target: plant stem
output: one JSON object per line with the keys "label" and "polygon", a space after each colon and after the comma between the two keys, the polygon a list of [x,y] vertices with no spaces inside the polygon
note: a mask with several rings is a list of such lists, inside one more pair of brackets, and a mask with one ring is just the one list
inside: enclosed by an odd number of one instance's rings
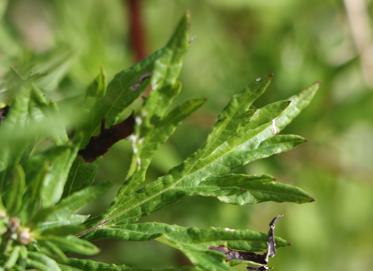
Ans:
{"label": "plant stem", "polygon": [[129,12],[128,11],[129,20],[129,24],[130,44],[133,51],[135,60],[138,61],[144,59],[146,56],[145,44],[144,31],[144,27],[142,17],[141,8],[142,0],[124,0],[127,4]]}

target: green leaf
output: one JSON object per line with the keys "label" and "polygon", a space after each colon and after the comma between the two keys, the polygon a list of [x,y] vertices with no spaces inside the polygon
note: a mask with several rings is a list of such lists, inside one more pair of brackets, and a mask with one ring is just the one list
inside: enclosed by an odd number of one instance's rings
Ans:
{"label": "green leaf", "polygon": [[[27,124],[28,116],[28,111],[30,99],[30,87],[22,87],[19,93],[16,98],[10,106],[10,109],[5,121],[2,122],[0,128],[0,135],[3,133],[10,133],[10,131],[14,134],[18,129],[23,127]],[[17,144],[9,144],[10,142],[6,140],[8,138],[1,135],[2,149],[0,153],[0,172],[13,165],[17,164],[26,148],[26,142],[22,141]]]}
{"label": "green leaf", "polygon": [[66,210],[72,213],[76,212],[90,203],[101,195],[107,191],[110,186],[108,183],[104,183],[85,188],[72,194],[68,197],[64,199],[54,207],[54,212],[56,212],[60,210]]}
{"label": "green leaf", "polygon": [[146,59],[130,68],[119,73],[110,81],[105,94],[102,98],[96,100],[91,109],[86,122],[86,126],[83,131],[83,147],[87,144],[89,139],[101,125],[104,120],[107,127],[111,127],[117,120],[117,116],[135,100],[144,91],[149,80],[142,81],[136,91],[131,90],[131,88],[142,75],[152,70],[155,59],[157,59],[162,52],[163,51],[157,51]]}
{"label": "green leaf", "polygon": [[[159,223],[138,223],[143,217],[186,196],[203,196],[214,197],[225,203],[240,204],[254,204],[267,201],[304,203],[314,200],[300,188],[276,182],[269,176],[251,176],[239,173],[248,163],[291,149],[305,140],[299,136],[279,134],[310,102],[318,86],[314,85],[290,99],[272,103],[259,107],[253,105],[268,87],[272,79],[259,80],[234,96],[219,116],[205,144],[182,163],[168,172],[165,176],[147,179],[147,172],[158,148],[166,142],[181,122],[203,104],[203,99],[189,100],[174,107],[174,101],[181,92],[181,84],[178,80],[184,57],[189,45],[189,13],[180,22],[171,38],[165,46],[137,64],[116,74],[107,86],[103,69],[88,87],[75,97],[61,100],[57,105],[45,96],[41,90],[54,91],[63,80],[62,90],[67,87],[73,90],[74,80],[66,76],[71,57],[70,53],[54,53],[45,60],[45,53],[30,57],[32,61],[9,71],[0,79],[0,88],[5,91],[6,103],[10,111],[2,111],[0,127],[0,248],[0,265],[12,270],[64,270],[68,271],[103,270],[157,270],[156,268],[141,268],[97,262],[89,259],[69,259],[64,252],[92,256],[100,250],[86,239],[155,240],[182,251],[190,260],[194,267],[163,268],[159,270],[231,270],[234,263],[224,253],[213,247],[221,246],[238,251],[257,252],[268,250],[267,256],[273,254],[274,223],[278,217],[271,221],[269,234],[244,229],[184,227]],[[107,189],[106,185],[93,185],[96,172],[96,164],[85,164],[78,156],[94,146],[106,150],[112,145],[105,146],[94,140],[103,136],[105,142],[115,142],[109,137],[117,132],[129,115],[131,129],[126,134],[132,143],[133,157],[128,174],[108,210],[88,220],[91,216],[78,213],[81,208],[99,197]],[[23,237],[6,234],[19,219],[21,224],[15,234],[27,234],[30,230],[31,243],[21,246],[15,241]],[[277,246],[288,245],[285,240],[276,237]],[[65,94],[54,92],[59,98]]]}
{"label": "green leaf", "polygon": [[146,171],[157,148],[166,141],[173,132],[178,124],[186,117],[198,108],[202,104],[202,100],[192,100],[170,110],[172,103],[175,98],[181,91],[181,83],[177,81],[179,75],[181,70],[183,58],[187,50],[189,43],[189,14],[186,14],[182,19],[177,27],[173,36],[164,48],[164,52],[156,61],[151,82],[152,90],[143,107],[139,116],[136,117],[136,136],[133,141],[134,147],[134,155],[129,176],[135,173],[135,176],[130,180],[131,184],[126,190],[130,190],[137,185],[144,181]]}
{"label": "green leaf", "polygon": [[54,51],[47,56],[39,55],[41,56],[35,55],[31,62],[29,62],[30,68],[22,71],[22,76],[29,77],[28,79],[43,90],[50,92],[56,89],[62,80],[66,75],[72,61],[72,53],[68,50],[61,50],[59,51]]}
{"label": "green leaf", "polygon": [[46,222],[38,224],[38,231],[40,235],[47,236],[55,235],[60,236],[77,234],[85,229],[84,223],[87,221],[90,216],[89,215],[85,215],[73,214],[75,215],[65,216],[69,219],[63,219],[63,216],[58,216],[59,220],[46,221]]}
{"label": "green leaf", "polygon": [[[180,250],[197,266],[203,268],[203,270],[230,270],[224,259],[224,255],[211,250],[209,246],[216,246],[223,245],[227,247],[237,247],[237,242],[240,242],[240,249],[245,248],[245,251],[260,251],[265,249],[267,245],[267,234],[261,233],[246,229],[242,230],[212,227],[208,228],[184,227],[159,223],[143,223],[139,224],[132,224],[113,227],[104,227],[86,237],[93,239],[116,239],[138,241],[156,239],[173,247]],[[276,243],[279,247],[288,245],[288,243],[281,238],[277,238]]]}
{"label": "green leaf", "polygon": [[212,150],[221,144],[227,136],[225,132],[234,130],[241,122],[245,123],[245,120],[242,120],[241,117],[246,115],[244,113],[249,116],[253,113],[251,106],[266,90],[272,81],[272,77],[268,77],[268,80],[257,80],[242,91],[234,95],[231,100],[228,104],[219,115],[213,129],[209,135],[206,144],[205,151],[208,152]]}
{"label": "green leaf", "polygon": [[[174,85],[180,70],[181,58],[186,48],[174,49],[178,46],[184,46],[187,36],[187,28],[188,16],[185,16],[182,20],[172,37],[165,47],[153,53],[147,58],[128,69],[116,74],[114,78],[110,81],[105,94],[102,98],[97,99],[91,110],[91,114],[84,129],[83,146],[88,142],[89,137],[91,137],[100,125],[103,119],[108,128],[119,121],[118,118],[123,110],[127,108],[145,90],[151,76],[151,84],[153,89],[157,89],[165,84],[170,85]],[[161,65],[169,65],[165,68]]]}
{"label": "green leaf", "polygon": [[[72,163],[76,156],[77,150],[66,146],[61,146],[52,148],[34,157],[29,162],[26,168],[27,175],[29,178],[30,189],[28,203],[28,208],[34,211],[39,207],[46,208],[56,204],[61,198],[67,178]],[[32,215],[33,211],[30,212]]]}
{"label": "green leaf", "polygon": [[32,251],[28,252],[27,267],[30,268],[36,268],[37,270],[44,271],[59,271],[61,270],[55,260],[54,260],[49,257],[38,252],[30,252]]}
{"label": "green leaf", "polygon": [[187,244],[178,244],[174,246],[182,251],[194,265],[204,270],[226,271],[231,269],[229,265],[225,260],[225,256],[222,254],[215,251],[200,248],[200,246],[198,246]]}
{"label": "green leaf", "polygon": [[16,164],[21,158],[25,159],[31,150],[32,146],[41,138],[51,137],[58,145],[67,141],[66,126],[65,120],[60,116],[57,105],[46,98],[42,92],[36,87],[31,85],[22,79],[18,79],[20,84],[18,94],[10,105],[9,113],[5,119],[1,124],[0,131],[0,135],[1,139],[0,144],[2,151],[0,154],[0,171],[4,170],[9,167]]}
{"label": "green leaf", "polygon": [[58,202],[62,195],[64,187],[69,171],[69,170],[76,155],[76,151],[68,147],[60,147],[47,152],[43,158],[44,161],[48,161],[48,168],[46,173],[44,176],[40,190],[40,199],[44,208],[52,205]]}
{"label": "green leaf", "polygon": [[181,122],[200,107],[202,106],[205,101],[204,99],[193,99],[185,102],[176,107],[154,125],[154,126],[144,137],[139,139],[135,138],[132,143],[134,152],[133,162],[132,168],[135,167],[135,171],[133,175],[129,180],[129,184],[126,185],[121,193],[123,194],[128,193],[133,190],[145,181],[146,176],[145,175],[153,157],[155,152],[161,144],[165,143],[170,136]]}
{"label": "green leaf", "polygon": [[[123,265],[119,265],[104,263],[86,259],[75,259],[73,258],[69,260],[69,265],[75,267],[79,268],[79,270],[90,271],[145,271],[191,271],[196,270],[196,269],[192,267],[188,267],[166,268],[144,268],[130,267]],[[71,271],[75,271],[75,269],[71,270]],[[68,268],[67,271],[70,271]]]}
{"label": "green leaf", "polygon": [[271,177],[263,175],[261,176],[251,176],[240,174],[230,174],[217,177],[212,176],[208,178],[199,185],[195,187],[193,186],[180,188],[176,189],[185,193],[190,196],[192,195],[196,195],[212,197],[217,197],[221,202],[232,203],[241,205],[248,204],[254,204],[267,201],[304,203],[313,201],[313,198],[301,189],[293,186],[276,182]]}
{"label": "green leaf", "polygon": [[[204,246],[206,248],[211,245],[229,245],[230,242],[237,241],[246,242],[247,244],[251,244],[249,251],[258,251],[266,248],[267,234],[258,232],[248,229],[235,229],[215,227],[204,228],[190,227],[184,227],[176,225],[171,225],[162,223],[151,222],[147,223],[131,224],[113,226],[103,226],[86,237],[92,240],[109,239],[117,239],[135,241],[141,241],[154,239],[163,237],[170,241],[177,243],[199,244]],[[279,247],[289,245],[286,241],[278,237],[276,241]]]}
{"label": "green leaf", "polygon": [[180,94],[182,86],[180,82],[176,81],[176,83],[172,85],[166,85],[158,89],[153,89],[150,93],[145,102],[144,106],[142,107],[140,116],[142,117],[144,126],[147,126],[148,129],[153,128],[155,122],[163,117],[170,109],[175,98]]}
{"label": "green leaf", "polygon": [[[253,146],[248,147],[255,150],[255,153],[257,153],[256,149],[261,142],[267,138],[259,138],[261,132],[270,126],[271,130],[271,134],[265,136],[271,137],[275,135],[273,131],[273,120],[280,115],[289,104],[289,101],[282,101],[269,104],[252,112],[249,112],[249,118],[245,112],[243,115],[246,120],[241,118],[240,116],[232,120],[230,124],[234,123],[232,129],[228,129],[222,133],[220,137],[222,143],[210,152],[209,147],[203,148],[200,153],[196,153],[197,157],[193,157],[193,161],[198,161],[198,157],[200,159],[199,164],[190,163],[190,166],[196,169],[200,166],[225,154],[230,152],[233,146],[238,146],[243,143],[249,141]],[[246,162],[241,165],[247,164],[249,162]],[[202,159],[203,163],[200,163]]]}
{"label": "green leaf", "polygon": [[[223,142],[212,151],[205,151],[210,148],[209,144],[195,153],[181,165],[175,168],[167,175],[159,178],[155,181],[146,185],[135,193],[127,194],[119,193],[115,202],[104,217],[105,223],[116,223],[112,220],[119,220],[123,223],[137,220],[141,217],[177,200],[184,195],[176,190],[186,185],[196,187],[207,178],[211,176],[219,176],[227,174],[233,169],[243,166],[255,160],[286,150],[303,141],[299,138],[289,136],[276,138],[277,133],[280,131],[296,117],[302,109],[308,105],[319,86],[315,84],[298,95],[292,97],[287,101],[275,103],[263,107],[256,110],[247,123],[242,126],[242,129],[228,131],[229,137],[223,136],[226,140]],[[228,127],[236,119],[232,119],[225,125]],[[217,138],[224,133],[217,133]]]}
{"label": "green leaf", "polygon": [[4,202],[8,213],[13,215],[17,213],[18,211],[22,206],[23,200],[23,196],[26,189],[25,182],[25,174],[21,166],[17,165],[14,170],[7,188],[5,192],[5,202]]}
{"label": "green leaf", "polygon": [[52,242],[54,244],[59,247],[62,251],[76,253],[84,255],[92,255],[96,254],[100,251],[99,250],[96,246],[89,242],[72,235],[68,235],[70,236],[61,237],[55,236],[46,236],[42,237],[43,239],[44,240]]}
{"label": "green leaf", "polygon": [[123,265],[121,265],[109,264],[95,261],[86,259],[69,259],[69,265],[80,269],[80,270],[89,271],[117,271],[128,270],[127,266]]}
{"label": "green leaf", "polygon": [[20,255],[21,246],[15,246],[12,251],[4,266],[5,269],[6,267],[6,270],[13,268],[16,264],[17,261]]}
{"label": "green leaf", "polygon": [[151,80],[152,88],[155,90],[167,85],[173,85],[175,84],[181,70],[183,56],[185,54],[189,44],[189,32],[188,34],[190,19],[190,15],[186,13],[178,25],[173,35],[170,40],[165,47],[165,51],[160,58],[158,58],[155,64],[154,73]]}
{"label": "green leaf", "polygon": [[144,124],[153,127],[154,125],[154,119],[160,119],[168,112],[175,97],[180,93],[181,85],[177,80],[181,70],[184,56],[189,46],[189,14],[186,14],[180,22],[173,36],[164,48],[164,53],[156,60],[151,83],[152,91],[147,99],[145,104],[141,110],[141,114],[144,120]]}
{"label": "green leaf", "polygon": [[87,87],[86,94],[87,97],[101,97],[105,95],[106,89],[106,76],[103,69],[101,69],[100,72],[90,85]]}
{"label": "green leaf", "polygon": [[47,256],[54,259],[60,263],[61,262],[66,262],[68,259],[59,247],[53,243],[49,241],[43,240],[39,240],[40,248]]}
{"label": "green leaf", "polygon": [[33,223],[38,225],[38,229],[41,231],[49,230],[53,228],[65,226],[70,225],[76,225],[84,223],[89,216],[85,215],[80,215],[74,214],[78,211],[85,206],[90,203],[108,190],[109,186],[108,184],[101,184],[99,185],[91,186],[76,192],[65,198],[56,205],[46,209],[41,210],[33,219]]}
{"label": "green leaf", "polygon": [[93,184],[95,179],[96,175],[97,166],[93,163],[85,163],[82,159],[78,158],[74,161],[69,173],[68,180],[67,180],[64,192],[64,197],[65,197],[77,191],[89,186]]}
{"label": "green leaf", "polygon": [[[29,109],[30,119],[34,122],[38,122],[43,123],[48,117],[52,116],[56,116],[60,115],[59,109],[56,103],[53,102],[48,98],[45,95],[39,88],[33,86],[32,88]],[[51,135],[53,140],[59,145],[66,143],[68,140],[65,124],[60,122],[56,122],[52,131]]]}

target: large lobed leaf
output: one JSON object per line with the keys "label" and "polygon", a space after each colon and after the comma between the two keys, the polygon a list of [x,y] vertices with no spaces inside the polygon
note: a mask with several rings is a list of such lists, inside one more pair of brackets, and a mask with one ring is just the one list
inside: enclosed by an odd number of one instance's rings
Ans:
{"label": "large lobed leaf", "polygon": [[[141,223],[139,224],[132,224],[114,227],[109,226],[101,228],[94,233],[88,236],[88,238],[97,239],[117,239],[135,241],[156,239],[180,250],[185,253],[195,266],[202,268],[204,270],[229,270],[229,266],[224,259],[224,255],[211,250],[209,247],[223,245],[229,248],[233,248],[248,251],[261,251],[265,249],[267,244],[267,235],[264,233],[256,232],[248,229],[242,230],[226,228],[220,228],[212,227],[208,228],[184,227],[160,223]],[[287,242],[280,238],[276,238],[277,245],[281,247],[287,245]]]}
{"label": "large lobed leaf", "polygon": [[[229,105],[223,113],[229,121],[222,120],[218,121],[218,127],[225,123],[226,130],[219,132],[215,129],[214,136],[210,136],[206,145],[195,153],[182,164],[170,171],[168,175],[159,178],[155,181],[144,186],[133,193],[119,193],[114,204],[104,216],[103,223],[112,223],[116,220],[132,222],[184,196],[185,187],[193,187],[198,191],[198,186],[208,178],[224,176],[234,169],[245,165],[255,160],[267,157],[274,154],[288,150],[304,141],[301,137],[293,136],[282,136],[276,135],[298,115],[300,111],[308,105],[319,86],[315,84],[305,90],[299,95],[291,97],[288,101],[274,103],[257,109],[249,117],[245,123],[242,119],[232,117],[239,114]],[[259,82],[260,87],[253,90],[251,88],[244,91],[251,93],[259,91],[261,93],[263,88],[267,87],[268,83]],[[310,197],[304,195],[302,200],[294,200],[304,202],[311,201]],[[266,195],[265,200],[278,200],[278,197]],[[241,107],[243,111],[240,115],[249,111],[246,107]],[[231,131],[226,127],[233,127]],[[299,193],[298,189],[292,192]],[[221,138],[225,139],[218,143]]]}
{"label": "large lobed leaf", "polygon": [[132,137],[133,150],[134,150],[131,169],[128,175],[128,183],[120,193],[126,193],[133,190],[144,182],[146,177],[145,175],[153,157],[155,152],[161,144],[165,143],[170,136],[181,122],[183,120],[200,107],[204,101],[203,99],[195,99],[187,101],[173,108],[172,103],[175,98],[181,91],[181,83],[177,81],[182,66],[183,58],[187,50],[189,43],[189,15],[187,14],[180,22],[173,36],[164,48],[164,52],[155,63],[151,83],[151,92],[140,112],[136,117],[136,128],[135,133]]}

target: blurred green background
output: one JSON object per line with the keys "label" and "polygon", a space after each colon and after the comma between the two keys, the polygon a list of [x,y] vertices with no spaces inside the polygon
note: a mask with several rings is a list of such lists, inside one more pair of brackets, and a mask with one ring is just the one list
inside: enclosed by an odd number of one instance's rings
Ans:
{"label": "blurred green background", "polygon": [[[312,104],[287,130],[305,136],[309,141],[292,151],[250,165],[246,170],[251,173],[267,173],[277,177],[279,181],[296,184],[312,194],[317,202],[305,205],[269,203],[242,207],[223,204],[211,199],[189,198],[159,212],[147,219],[191,226],[249,227],[261,231],[267,231],[269,219],[278,214],[286,214],[285,218],[278,225],[278,234],[292,242],[292,247],[281,249],[271,264],[277,270],[293,271],[326,270],[373,270],[373,177],[373,28],[373,0],[316,0],[310,1],[288,0],[142,0],[141,6],[146,52],[150,52],[164,45],[182,14],[187,10],[191,12],[193,41],[186,58],[181,80],[184,86],[184,93],[180,99],[188,97],[208,97],[208,103],[188,120],[158,153],[152,167],[152,178],[163,174],[190,154],[204,141],[218,111],[228,102],[230,96],[258,77],[274,72],[275,78],[270,91],[263,97],[262,102],[271,101],[291,96],[317,80],[321,81],[321,88]],[[0,77],[11,67],[22,69],[35,63],[45,63],[37,67],[42,71],[53,69],[57,62],[61,81],[44,87],[57,99],[81,94],[102,66],[110,78],[118,71],[134,63],[134,53],[130,45],[128,1],[110,0],[10,0],[0,0],[1,21],[0,32]],[[103,252],[97,258],[107,261],[152,267],[185,263],[185,259],[178,252],[153,242],[111,242],[101,244]],[[98,180],[108,180],[118,184],[124,179],[129,160],[129,143],[125,141],[116,144],[113,149],[97,162],[99,167]]]}

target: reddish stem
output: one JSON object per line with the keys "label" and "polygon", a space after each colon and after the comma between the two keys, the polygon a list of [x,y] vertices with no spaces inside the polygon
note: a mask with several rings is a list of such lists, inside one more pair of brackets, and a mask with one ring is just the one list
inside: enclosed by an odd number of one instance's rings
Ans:
{"label": "reddish stem", "polygon": [[130,44],[132,49],[134,53],[135,60],[138,61],[144,59],[146,56],[144,32],[144,27],[142,17],[141,8],[142,0],[124,0],[127,4],[129,10],[128,14],[129,18],[129,26]]}

